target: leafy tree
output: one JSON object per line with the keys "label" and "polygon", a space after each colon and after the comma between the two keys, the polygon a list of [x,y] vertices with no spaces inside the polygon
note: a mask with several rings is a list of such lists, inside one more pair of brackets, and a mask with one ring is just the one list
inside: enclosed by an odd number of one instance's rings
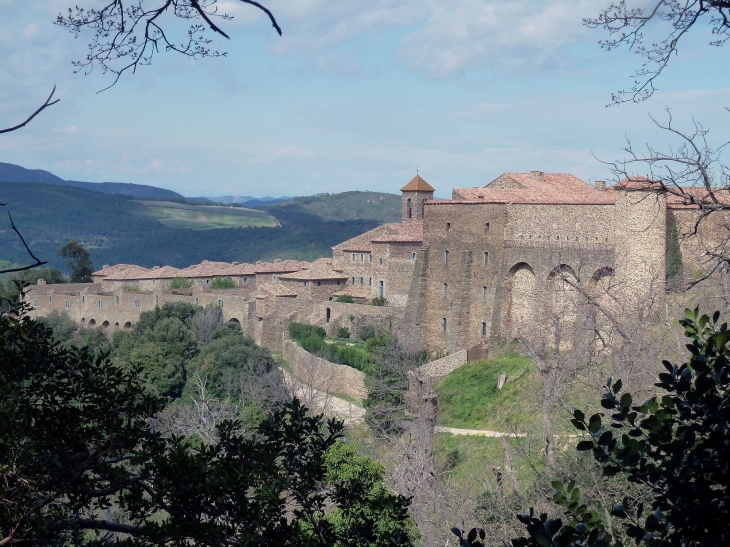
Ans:
{"label": "leafy tree", "polygon": [[[719,324],[719,311],[710,318],[696,310],[686,310],[685,318],[680,321],[690,342],[687,347],[691,355],[689,361],[679,365],[663,361],[666,372],[660,373],[657,386],[663,393],[636,405],[630,393],[622,393],[622,382],[609,380],[601,404],[611,414],[609,421],[603,414],[595,414],[587,418],[581,410],[574,410],[573,426],[589,435],[589,439],[578,442],[578,451],[590,451],[606,477],[621,476],[646,490],[646,501],[633,502],[626,497],[613,505],[611,515],[621,520],[625,534],[637,543],[652,546],[721,546],[730,544],[730,528],[726,525],[730,518],[730,459],[727,454],[730,444],[730,332],[726,323]],[[567,519],[550,519],[544,514],[536,517],[533,512],[518,517],[527,527],[528,536],[512,540],[512,546],[567,546],[622,547],[623,542],[615,537],[599,512],[586,506],[575,483],[571,481],[566,485],[554,481],[554,502],[563,507]]]}
{"label": "leafy tree", "polygon": [[[163,436],[150,417],[162,410],[165,400],[149,392],[140,378],[140,368],[118,366],[102,355],[92,356],[87,348],[65,347],[54,340],[52,330],[24,315],[24,305],[15,303],[13,313],[0,316],[0,473],[0,542],[50,546],[119,544],[140,547],[191,545],[284,546],[325,547],[335,545],[412,545],[406,533],[408,500],[385,492],[378,476],[364,471],[368,462],[327,455],[342,435],[343,423],[313,415],[296,400],[262,420],[251,435],[242,435],[239,421],[225,421],[218,426],[219,441],[209,445],[183,436]],[[355,475],[345,473],[351,467],[362,471]]]}
{"label": "leafy tree", "polygon": [[194,280],[178,276],[173,278],[170,283],[169,288],[172,289],[185,289],[192,288],[194,284]]}
{"label": "leafy tree", "polygon": [[670,238],[667,261],[667,279],[671,282],[682,279],[683,274],[683,268],[684,268],[681,249],[680,247],[678,230],[676,224],[672,229]]}
{"label": "leafy tree", "polygon": [[216,277],[211,283],[211,289],[226,289],[237,288],[238,284],[229,277]]}
{"label": "leafy tree", "polygon": [[338,328],[337,332],[337,336],[338,338],[349,339],[350,337],[350,330],[346,327],[342,327]]}
{"label": "leafy tree", "polygon": [[75,240],[70,240],[58,250],[58,255],[66,259],[66,266],[72,271],[71,276],[71,282],[76,283],[88,283],[92,281],[92,274],[94,270],[91,260],[91,254],[82,244]]}
{"label": "leafy tree", "polygon": [[10,298],[19,294],[15,281],[35,285],[41,279],[50,284],[59,284],[68,282],[68,278],[58,269],[54,267],[37,267],[39,268],[30,269],[18,272],[7,274],[4,282],[0,283],[0,290],[3,297]]}

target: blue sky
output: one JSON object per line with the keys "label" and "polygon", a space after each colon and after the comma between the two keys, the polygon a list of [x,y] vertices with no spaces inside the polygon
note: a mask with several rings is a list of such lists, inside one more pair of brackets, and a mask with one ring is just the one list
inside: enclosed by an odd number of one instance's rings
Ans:
{"label": "blue sky", "polygon": [[215,46],[228,52],[228,58],[190,61],[168,52],[106,92],[96,93],[110,82],[110,76],[73,74],[72,60],[83,58],[89,34],[76,39],[53,23],[56,13],[75,3],[102,5],[100,0],[0,0],[0,127],[15,124],[36,108],[56,83],[61,102],[37,118],[27,129],[0,137],[0,161],[48,170],[67,179],[152,184],[188,195],[296,195],[364,189],[395,192],[418,171],[446,198],[452,187],[482,186],[504,171],[570,172],[587,181],[609,178],[609,170],[596,159],[618,160],[627,135],[636,143],[671,144],[650,122],[648,114],[661,118],[665,106],[671,108],[677,123],[687,128],[693,117],[710,127],[714,142],[727,140],[730,94],[725,50],[707,46],[712,36],[702,27],[691,35],[658,83],[660,90],[648,102],[605,108],[612,92],[629,85],[640,58],[624,50],[605,54],[595,43],[606,35],[583,27],[580,18],[597,14],[603,2],[583,0],[517,0],[508,3],[489,0],[268,0],[285,34],[280,38],[258,11],[232,0],[218,2],[236,18],[222,24],[232,40],[215,38]]}

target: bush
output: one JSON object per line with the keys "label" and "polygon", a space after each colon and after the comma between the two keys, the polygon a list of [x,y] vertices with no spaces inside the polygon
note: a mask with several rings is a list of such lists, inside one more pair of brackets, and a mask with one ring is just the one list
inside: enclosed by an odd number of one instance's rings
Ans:
{"label": "bush", "polygon": [[311,333],[302,337],[300,341],[302,347],[307,351],[313,354],[317,354],[321,352],[325,346],[324,339],[315,334]]}
{"label": "bush", "polygon": [[308,324],[292,322],[289,326],[289,337],[295,340],[300,340],[304,337],[310,334],[314,334],[322,339],[326,336],[326,332],[323,328]]}
{"label": "bush", "polygon": [[370,302],[371,305],[376,306],[385,306],[387,301],[385,297],[374,297]]}
{"label": "bush", "polygon": [[340,327],[337,331],[337,337],[340,338],[349,339],[351,334],[350,335],[350,330],[346,327]]}
{"label": "bush", "polygon": [[372,325],[363,325],[358,331],[358,338],[364,341],[367,341],[372,338],[376,336],[376,327]]}
{"label": "bush", "polygon": [[187,289],[192,288],[194,284],[194,280],[181,277],[174,277],[170,283],[169,288],[172,289]]}
{"label": "bush", "polygon": [[353,303],[354,301],[352,296],[348,294],[342,294],[336,298],[336,302],[347,303]]}
{"label": "bush", "polygon": [[213,289],[227,289],[236,288],[239,286],[229,277],[225,277],[223,278],[215,278],[212,282],[210,286]]}
{"label": "bush", "polygon": [[139,292],[140,288],[139,289],[139,285],[125,284],[123,286],[123,291],[126,292]]}

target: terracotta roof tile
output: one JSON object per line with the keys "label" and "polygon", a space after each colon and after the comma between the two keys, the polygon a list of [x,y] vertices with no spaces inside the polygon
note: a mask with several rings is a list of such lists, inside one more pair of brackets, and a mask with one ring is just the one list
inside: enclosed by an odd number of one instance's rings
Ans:
{"label": "terracotta roof tile", "polygon": [[385,227],[384,233],[379,237],[372,239],[373,243],[408,242],[416,243],[423,241],[423,222],[403,222],[401,223],[389,223],[384,225]]}
{"label": "terracotta roof tile", "polygon": [[258,286],[257,297],[259,298],[263,298],[272,296],[277,297],[295,297],[298,295],[296,293],[289,290],[283,284],[275,283],[267,284],[269,283]]}
{"label": "terracotta roof tile", "polygon": [[422,178],[417,174],[411,181],[400,190],[403,191],[416,191],[431,192],[435,192],[435,189]]}
{"label": "terracotta roof tile", "polygon": [[339,250],[346,252],[353,252],[370,253],[372,250],[372,246],[370,242],[361,242],[359,243],[355,242],[355,243],[339,246]]}
{"label": "terracotta roof tile", "polygon": [[128,267],[121,269],[119,269],[110,274],[105,276],[103,280],[120,280],[118,281],[131,280],[146,279],[151,270],[139,266],[127,265]]}
{"label": "terracotta roof tile", "polygon": [[[453,193],[463,199],[455,202],[488,203],[540,204],[585,204],[608,205],[616,203],[612,192],[598,190],[570,174],[553,174],[537,172],[533,173],[506,173],[495,180],[502,182],[506,176],[515,184],[510,188],[490,188],[490,183],[484,187],[472,188],[455,188]],[[431,200],[428,204],[437,204],[454,203],[455,201],[439,201]]]}
{"label": "terracotta roof tile", "polygon": [[130,264],[119,264],[111,266],[106,266],[100,270],[93,273],[92,276],[106,276],[118,273],[125,270],[132,268],[140,268],[142,267]]}
{"label": "terracotta roof tile", "polygon": [[254,266],[256,273],[286,273],[298,271],[309,266],[309,263],[304,261],[290,260],[281,260],[283,261],[269,262],[263,262]]}

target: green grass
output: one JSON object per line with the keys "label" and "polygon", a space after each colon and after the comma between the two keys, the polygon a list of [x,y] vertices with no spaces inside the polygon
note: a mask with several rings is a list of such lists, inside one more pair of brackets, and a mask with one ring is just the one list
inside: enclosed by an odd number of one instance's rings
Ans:
{"label": "green grass", "polygon": [[[539,416],[539,397],[540,381],[529,357],[506,353],[488,361],[476,361],[462,366],[441,380],[436,387],[439,398],[439,410],[438,425],[469,429],[489,429],[501,431],[513,424],[519,424],[534,421],[535,416]],[[508,380],[501,391],[497,389],[498,375],[505,371]]]}
{"label": "green grass", "polygon": [[333,221],[352,219],[373,219],[383,222],[400,222],[402,201],[401,194],[394,194],[374,192],[350,191],[336,194],[323,194],[312,196],[299,197],[284,203],[277,204],[277,207],[299,206],[311,214],[315,215],[324,220]]}
{"label": "green grass", "polygon": [[161,201],[140,201],[141,204],[149,208],[152,214],[158,221],[166,226],[173,228],[203,229],[216,228],[261,227],[274,227],[275,223],[269,214],[259,210],[237,207],[207,206],[188,205]]}

